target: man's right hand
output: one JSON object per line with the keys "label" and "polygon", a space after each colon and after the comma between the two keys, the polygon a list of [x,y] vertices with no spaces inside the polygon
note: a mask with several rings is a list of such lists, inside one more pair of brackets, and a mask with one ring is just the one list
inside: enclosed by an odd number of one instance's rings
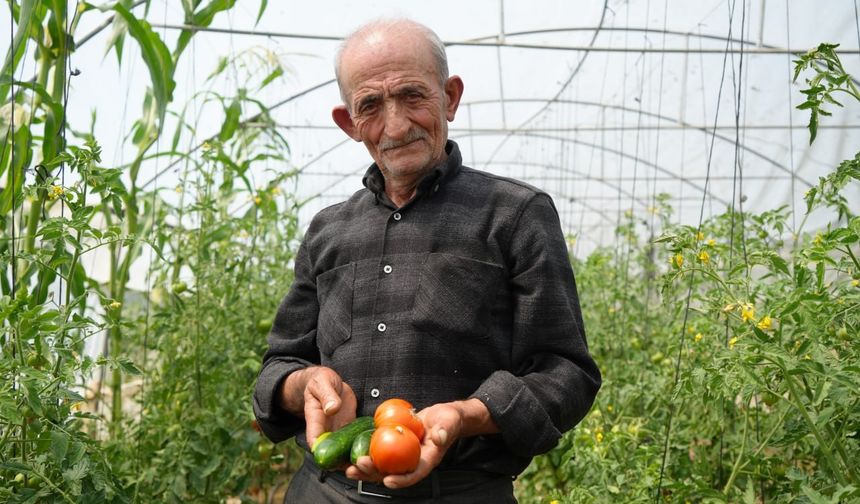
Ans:
{"label": "man's right hand", "polygon": [[334,431],[355,419],[357,402],[353,390],[335,371],[328,367],[314,366],[293,372],[284,381],[280,391],[281,406],[291,414],[304,418],[306,422],[306,439],[310,447],[318,436],[327,431]]}

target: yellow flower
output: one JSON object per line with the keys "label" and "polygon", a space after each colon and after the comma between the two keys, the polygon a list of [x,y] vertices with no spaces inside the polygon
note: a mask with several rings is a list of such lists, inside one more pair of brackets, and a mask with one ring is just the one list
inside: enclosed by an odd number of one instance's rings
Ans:
{"label": "yellow flower", "polygon": [[811,360],[811,358],[810,354],[805,354],[807,355],[804,355],[803,359],[806,360]]}
{"label": "yellow flower", "polygon": [[860,279],[854,279],[850,282],[853,287],[857,287],[860,286]]}
{"label": "yellow flower", "polygon": [[755,319],[755,307],[751,304],[747,303],[742,306],[741,311],[741,317],[743,322],[748,322]]}
{"label": "yellow flower", "polygon": [[119,309],[122,305],[121,303],[117,301],[113,301],[107,306],[111,309],[114,310]]}
{"label": "yellow flower", "polygon": [[684,262],[684,257],[680,254],[676,254],[670,258],[670,262],[673,266],[677,268],[681,268]]}
{"label": "yellow flower", "polygon": [[703,337],[703,334],[701,333],[697,333],[694,337],[694,341],[697,342],[701,341]]}
{"label": "yellow flower", "polygon": [[726,313],[730,312],[734,310],[736,306],[734,303],[730,303],[725,306],[722,311],[725,313]]}
{"label": "yellow flower", "polygon": [[772,321],[771,317],[766,315],[766,316],[762,317],[760,321],[758,322],[757,327],[762,330],[766,330],[770,329],[772,325]]}
{"label": "yellow flower", "polygon": [[553,500],[548,503],[550,504],[560,504],[560,501],[556,500]]}
{"label": "yellow flower", "polygon": [[600,443],[602,442],[604,437],[602,432],[598,432],[595,437],[597,442]]}
{"label": "yellow flower", "polygon": [[255,205],[260,205],[262,201],[262,198],[258,196],[254,197],[254,199]]}
{"label": "yellow flower", "polygon": [[815,237],[813,241],[814,244],[820,246],[823,242],[823,238],[821,234],[819,232]]}
{"label": "yellow flower", "polygon": [[279,195],[281,194],[281,190],[280,187],[276,186],[271,189],[271,194],[274,195]]}
{"label": "yellow flower", "polygon": [[697,233],[696,238],[697,241],[703,241],[704,239],[704,235],[701,231]]}
{"label": "yellow flower", "polygon": [[710,238],[709,240],[708,238],[707,244],[710,246],[714,246],[716,244],[716,240],[712,238]]}
{"label": "yellow flower", "polygon": [[65,191],[63,187],[54,185],[53,184],[48,192],[48,199],[52,201],[63,195]]}
{"label": "yellow flower", "polygon": [[688,333],[692,334],[696,332],[696,330],[694,326],[688,326],[687,330],[688,332]]}
{"label": "yellow flower", "polygon": [[181,185],[177,185],[175,188],[175,192],[179,194],[181,194],[184,190],[183,186]]}
{"label": "yellow flower", "polygon": [[701,251],[700,251],[697,257],[698,257],[699,261],[705,264],[709,262],[710,257],[707,251],[703,250]]}
{"label": "yellow flower", "polygon": [[733,349],[736,344],[738,340],[738,337],[732,337],[729,341],[728,343],[729,349]]}
{"label": "yellow flower", "polygon": [[203,141],[205,142],[202,145],[202,149],[204,152],[207,151],[211,150],[213,147],[211,143],[207,141]]}
{"label": "yellow flower", "polygon": [[608,413],[612,413],[614,409],[612,405],[610,403],[608,406],[607,404],[606,410]]}

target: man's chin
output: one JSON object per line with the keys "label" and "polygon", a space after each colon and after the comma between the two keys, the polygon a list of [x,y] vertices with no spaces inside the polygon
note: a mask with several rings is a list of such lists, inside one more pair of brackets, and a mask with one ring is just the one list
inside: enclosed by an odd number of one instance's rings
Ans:
{"label": "man's chin", "polygon": [[385,171],[395,176],[419,173],[423,172],[429,169],[428,165],[430,164],[430,156],[425,155],[403,155],[383,156],[383,160],[385,165]]}

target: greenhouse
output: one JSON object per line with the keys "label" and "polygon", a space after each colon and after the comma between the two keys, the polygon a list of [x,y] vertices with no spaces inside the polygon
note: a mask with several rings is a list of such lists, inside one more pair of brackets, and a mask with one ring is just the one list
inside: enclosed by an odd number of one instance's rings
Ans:
{"label": "greenhouse", "polygon": [[108,2],[7,0],[1,8],[0,159],[0,503],[277,502],[763,503],[860,503],[860,21],[860,1],[492,0],[421,2],[323,0],[306,4],[260,0],[119,0]]}

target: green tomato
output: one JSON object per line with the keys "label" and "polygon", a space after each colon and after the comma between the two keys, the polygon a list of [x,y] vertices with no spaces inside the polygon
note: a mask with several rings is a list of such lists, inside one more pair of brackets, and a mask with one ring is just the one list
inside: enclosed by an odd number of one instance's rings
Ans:
{"label": "green tomato", "polygon": [[261,334],[265,334],[269,332],[273,324],[273,318],[266,318],[264,319],[260,319],[257,324],[257,329]]}
{"label": "green tomato", "polygon": [[258,445],[258,453],[262,459],[266,459],[270,458],[272,454],[273,448],[272,444],[268,443],[263,443]]}
{"label": "green tomato", "polygon": [[19,472],[19,473],[16,474],[13,481],[18,484],[19,484],[23,483],[25,479],[25,475],[24,474]]}
{"label": "green tomato", "polygon": [[186,291],[187,289],[187,285],[185,282],[181,281],[177,281],[171,285],[171,289],[174,294],[180,294]]}

